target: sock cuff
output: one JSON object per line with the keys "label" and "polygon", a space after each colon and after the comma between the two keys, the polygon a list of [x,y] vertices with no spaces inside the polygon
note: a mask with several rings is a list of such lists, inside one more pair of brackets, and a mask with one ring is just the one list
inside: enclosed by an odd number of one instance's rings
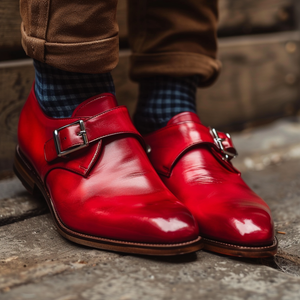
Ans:
{"label": "sock cuff", "polygon": [[81,73],[75,73],[61,70],[38,61],[34,59],[35,75],[35,93],[41,107],[48,116],[55,117],[70,117],[73,111],[80,103],[93,96],[103,93],[110,93],[115,94],[115,89],[113,79],[110,73],[95,74]]}
{"label": "sock cuff", "polygon": [[171,118],[179,113],[188,111],[196,113],[196,108],[195,97],[198,84],[200,79],[199,75],[191,75],[193,76],[181,77],[157,76],[141,80],[139,86],[139,99],[136,111],[134,115],[134,122],[138,130],[143,134],[150,133],[150,132],[164,127]]}

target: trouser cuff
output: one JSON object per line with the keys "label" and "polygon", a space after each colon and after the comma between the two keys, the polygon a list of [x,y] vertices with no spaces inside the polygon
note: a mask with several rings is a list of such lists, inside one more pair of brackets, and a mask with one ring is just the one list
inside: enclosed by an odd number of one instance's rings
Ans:
{"label": "trouser cuff", "polygon": [[118,62],[119,43],[119,39],[118,35],[105,39],[90,42],[72,43],[56,43],[46,42],[45,40],[33,37],[27,35],[22,26],[21,30],[22,34],[22,45],[27,55],[33,58],[56,68],[71,72],[88,73],[94,74],[101,73],[106,73],[112,71],[116,66]]}
{"label": "trouser cuff", "polygon": [[219,74],[221,67],[221,62],[206,55],[193,53],[174,52],[174,53],[144,54],[132,54],[130,60],[131,67],[130,70],[130,78],[134,81],[139,81],[144,78],[161,75],[176,77],[182,77],[195,75],[199,75],[200,79],[198,87],[202,87],[209,86],[215,81]]}

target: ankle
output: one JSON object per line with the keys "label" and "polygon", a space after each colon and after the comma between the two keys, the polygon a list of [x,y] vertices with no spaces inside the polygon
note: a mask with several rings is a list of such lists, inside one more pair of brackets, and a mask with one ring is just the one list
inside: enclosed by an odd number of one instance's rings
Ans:
{"label": "ankle", "polygon": [[34,65],[36,73],[35,80],[35,94],[42,110],[50,117],[57,118],[71,117],[74,110],[80,103],[93,96],[103,93],[110,93],[115,94],[115,90],[113,80],[110,73],[96,74],[75,73],[61,70],[35,60],[34,61]]}
{"label": "ankle", "polygon": [[139,96],[138,103],[134,117],[134,122],[136,127],[143,135],[154,131],[166,126],[168,121],[177,114],[187,111],[196,113],[196,104],[195,100],[197,87],[199,80],[199,75],[194,75],[194,76],[175,78],[167,76],[160,76],[154,77],[140,81],[139,88]]}

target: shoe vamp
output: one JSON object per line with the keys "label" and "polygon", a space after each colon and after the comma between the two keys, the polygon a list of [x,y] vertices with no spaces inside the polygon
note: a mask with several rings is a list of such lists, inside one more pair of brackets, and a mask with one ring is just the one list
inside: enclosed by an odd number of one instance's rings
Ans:
{"label": "shoe vamp", "polygon": [[[169,178],[161,176],[162,180],[174,195],[186,205],[197,221],[199,225],[201,235],[222,241],[235,243],[253,244],[253,234],[257,240],[257,235],[265,243],[273,240],[273,223],[268,205],[247,186],[240,176],[240,175],[229,171],[222,166],[211,154],[204,149],[200,150],[193,150],[184,155],[175,165]],[[258,240],[256,244],[261,243]]]}
{"label": "shoe vamp", "polygon": [[51,198],[59,216],[65,225],[74,230],[103,237],[142,242],[167,242],[177,242],[178,231],[183,231],[180,236],[180,243],[185,236],[187,240],[191,239],[191,231],[188,224],[194,222],[190,214],[178,200],[167,190],[150,164],[146,155],[136,139],[127,137],[118,140],[108,139],[103,143],[102,152],[90,173],[88,177],[73,173],[67,170],[57,169],[51,171],[47,179],[47,184],[51,193]]}

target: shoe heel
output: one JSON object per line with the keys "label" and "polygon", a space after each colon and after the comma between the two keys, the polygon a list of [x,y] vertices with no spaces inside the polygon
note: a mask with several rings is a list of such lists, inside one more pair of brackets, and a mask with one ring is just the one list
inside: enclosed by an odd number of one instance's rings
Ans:
{"label": "shoe heel", "polygon": [[23,185],[31,195],[34,195],[36,193],[37,187],[33,178],[30,174],[31,173],[29,168],[26,165],[22,159],[19,152],[18,147],[17,148],[15,152],[15,156],[13,168],[14,172],[18,178],[19,178]]}

